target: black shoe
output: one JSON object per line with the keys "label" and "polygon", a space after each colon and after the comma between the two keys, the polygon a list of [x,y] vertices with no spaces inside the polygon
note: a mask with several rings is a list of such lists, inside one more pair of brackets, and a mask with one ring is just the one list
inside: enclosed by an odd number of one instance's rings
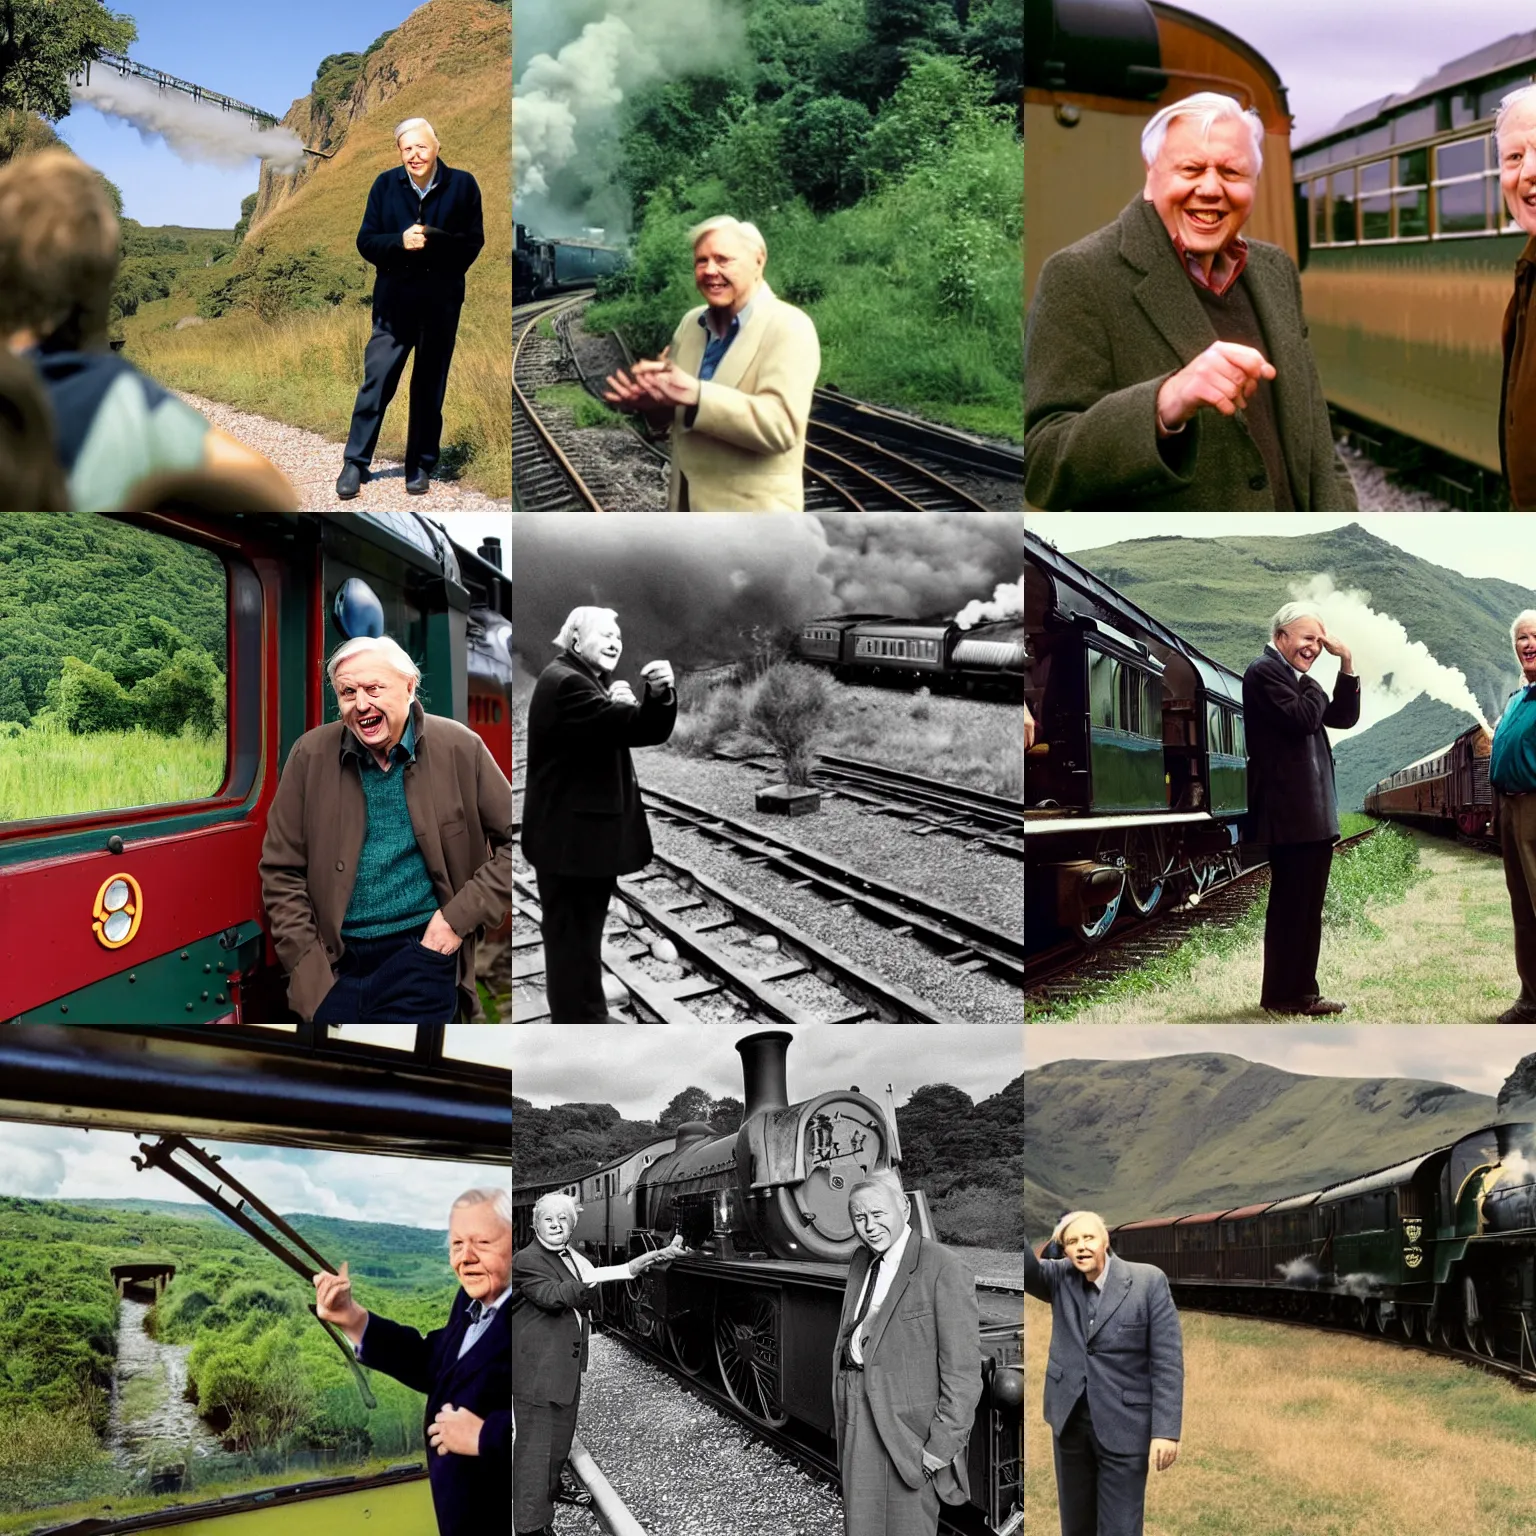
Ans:
{"label": "black shoe", "polygon": [[568,1467],[561,1470],[559,1489],[552,1495],[555,1502],[581,1508],[589,1508],[593,1502],[591,1494],[582,1487]]}
{"label": "black shoe", "polygon": [[408,494],[417,495],[427,494],[431,480],[429,472],[419,470],[407,478],[405,488]]}
{"label": "black shoe", "polygon": [[1497,1022],[1507,1024],[1530,1023],[1536,1023],[1536,1005],[1529,1004],[1517,1001],[1514,1005],[1499,1016]]}
{"label": "black shoe", "polygon": [[357,465],[349,462],[344,465],[336,483],[336,494],[339,499],[354,499],[359,493],[364,471]]}

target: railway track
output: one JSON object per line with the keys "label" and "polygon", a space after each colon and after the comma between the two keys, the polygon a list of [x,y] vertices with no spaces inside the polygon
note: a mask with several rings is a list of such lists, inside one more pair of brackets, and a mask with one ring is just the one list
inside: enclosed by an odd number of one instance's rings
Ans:
{"label": "railway track", "polygon": [[[919,510],[923,511],[1016,510],[1022,506],[1022,450],[1015,453],[960,432],[927,424],[914,417],[868,405],[833,391],[816,390],[808,432],[805,468],[805,507],[807,512]],[[565,354],[567,375],[574,375],[595,399],[602,399],[602,378],[582,370],[568,332],[579,306],[591,296],[582,294],[563,306],[553,322]],[[1016,479],[1019,495],[1000,507],[978,498],[944,472],[958,468],[1012,484]],[[636,438],[662,459],[666,457],[641,428],[638,417],[627,421]],[[629,367],[635,359],[623,337],[615,335]]]}
{"label": "railway track", "polygon": [[[819,755],[811,776],[819,788],[879,813],[908,821],[915,835],[952,834],[1011,858],[1023,858],[1023,801],[863,760],[835,755]],[[779,771],[776,759],[719,753],[715,755],[756,771]]]}
{"label": "railway track", "polygon": [[957,970],[983,971],[1013,986],[1025,983],[1023,939],[941,905],[909,889],[850,870],[843,861],[749,823],[707,809],[668,792],[642,787],[642,797],[652,817],[693,831],[737,854],[744,862],[770,870],[837,907],[850,909],[892,932],[924,943]]}
{"label": "railway track", "polygon": [[[1026,1006],[1044,1008],[1076,996],[1086,987],[1108,982],[1170,952],[1197,927],[1232,927],[1267,888],[1269,864],[1258,863],[1200,893],[1198,902],[1157,909],[1147,918],[1122,919],[1106,939],[1088,949],[1069,941],[1031,955],[1025,993]],[[1375,826],[1338,842],[1336,851],[1352,849],[1376,831]]]}

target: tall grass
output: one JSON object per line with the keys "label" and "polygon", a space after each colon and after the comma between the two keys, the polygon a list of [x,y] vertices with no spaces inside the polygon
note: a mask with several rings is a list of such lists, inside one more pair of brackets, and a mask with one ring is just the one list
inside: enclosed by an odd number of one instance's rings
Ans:
{"label": "tall grass", "polygon": [[14,735],[0,734],[0,821],[69,815],[113,808],[180,803],[202,799],[216,792],[225,776],[226,738],[222,728],[205,741],[190,731],[172,739],[137,728],[75,736],[58,727],[35,727]]}
{"label": "tall grass", "polygon": [[[112,1470],[111,1458],[104,1454],[90,1424],[88,1410],[82,1405],[76,1413],[38,1408],[0,1411],[0,1511],[33,1510],[60,1498],[88,1496],[93,1490],[109,1486]],[[0,1530],[19,1528],[1,1522]]]}

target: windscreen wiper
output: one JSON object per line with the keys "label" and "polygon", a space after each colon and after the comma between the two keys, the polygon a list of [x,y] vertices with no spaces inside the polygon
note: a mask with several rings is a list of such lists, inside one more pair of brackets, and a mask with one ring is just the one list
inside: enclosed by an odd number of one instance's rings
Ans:
{"label": "windscreen wiper", "polygon": [[[141,1156],[131,1158],[139,1172],[150,1166],[160,1168],[234,1223],[309,1284],[316,1269],[336,1275],[337,1269],[275,1212],[231,1174],[218,1166],[220,1159],[198,1147],[179,1134],[168,1134],[152,1145],[140,1142]],[[333,1325],[320,1317],[314,1302],[307,1308],[339,1347],[353,1374],[366,1407],[373,1410],[378,1405],[349,1340]],[[180,1151],[241,1197],[233,1204],[220,1191],[174,1160]],[[257,1215],[303,1253],[302,1257],[256,1220]]]}

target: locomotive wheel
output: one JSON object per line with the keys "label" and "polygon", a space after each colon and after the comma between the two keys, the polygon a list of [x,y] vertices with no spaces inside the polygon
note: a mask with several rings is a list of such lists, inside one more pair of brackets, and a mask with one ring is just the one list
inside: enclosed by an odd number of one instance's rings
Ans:
{"label": "locomotive wheel", "polygon": [[726,1289],[717,1296],[714,1323],[715,1356],[722,1383],[732,1403],[750,1419],[769,1428],[780,1428],[789,1418],[781,1407],[779,1313],[778,1298],[769,1292]]}
{"label": "locomotive wheel", "polygon": [[1375,1307],[1374,1314],[1374,1321],[1377,1332],[1384,1335],[1390,1332],[1392,1324],[1392,1317],[1389,1311],[1389,1304],[1378,1302]]}
{"label": "locomotive wheel", "polygon": [[1420,1320],[1419,1308],[1411,1306],[1403,1306],[1399,1314],[1401,1327],[1405,1339],[1412,1341],[1418,1336]]}
{"label": "locomotive wheel", "polygon": [[708,1327],[705,1313],[698,1307],[690,1305],[670,1314],[666,1319],[665,1332],[668,1351],[675,1363],[688,1375],[696,1377],[703,1371],[709,1357]]}
{"label": "locomotive wheel", "polygon": [[1166,865],[1162,835],[1157,828],[1138,828],[1128,832],[1125,855],[1125,890],[1136,913],[1143,917],[1149,916],[1160,904],[1165,888]]}

